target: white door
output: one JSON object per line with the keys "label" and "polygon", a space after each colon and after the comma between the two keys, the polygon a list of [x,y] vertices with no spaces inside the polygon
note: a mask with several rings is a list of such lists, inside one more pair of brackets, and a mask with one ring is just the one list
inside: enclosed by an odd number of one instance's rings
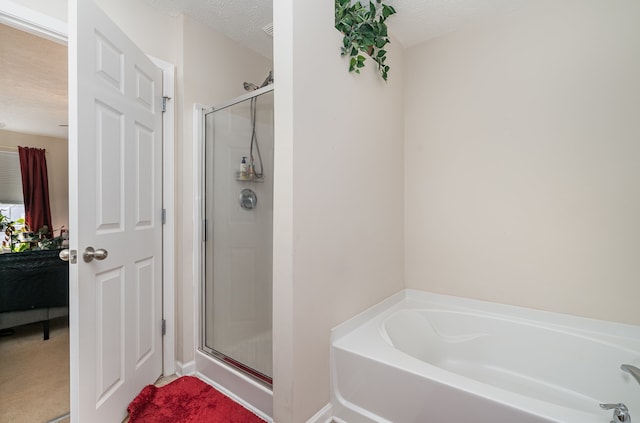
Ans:
{"label": "white door", "polygon": [[[77,262],[70,264],[71,416],[73,423],[119,423],[126,415],[126,407],[146,384],[153,383],[162,372],[162,230],[161,226],[162,190],[162,104],[161,71],[89,0],[70,0],[69,5],[69,64],[70,250],[77,250]],[[108,252],[107,258],[85,262],[82,255],[88,247]]]}

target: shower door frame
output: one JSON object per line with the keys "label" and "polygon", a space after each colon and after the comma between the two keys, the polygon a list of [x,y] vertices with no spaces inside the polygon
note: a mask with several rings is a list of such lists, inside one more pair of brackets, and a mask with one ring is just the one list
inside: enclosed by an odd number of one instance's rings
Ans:
{"label": "shower door frame", "polygon": [[194,133],[196,142],[193,150],[194,178],[194,232],[193,237],[194,253],[193,272],[197,285],[194,290],[197,305],[194,318],[196,329],[196,346],[195,372],[225,393],[256,412],[267,421],[271,421],[273,406],[273,396],[272,385],[262,374],[239,363],[234,359],[205,346],[205,251],[204,247],[206,226],[205,219],[205,187],[204,183],[206,154],[205,156],[206,115],[274,91],[275,85],[271,84],[235,98],[218,106],[210,107],[198,104],[194,105]]}

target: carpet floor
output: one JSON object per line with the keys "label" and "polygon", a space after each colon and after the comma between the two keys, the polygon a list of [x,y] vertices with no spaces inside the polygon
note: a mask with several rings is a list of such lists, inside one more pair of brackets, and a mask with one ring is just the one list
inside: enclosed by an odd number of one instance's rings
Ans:
{"label": "carpet floor", "polygon": [[43,341],[42,323],[25,325],[14,328],[14,334],[0,337],[0,423],[44,423],[49,422],[69,412],[69,334],[67,318],[58,318],[50,321],[50,340]]}

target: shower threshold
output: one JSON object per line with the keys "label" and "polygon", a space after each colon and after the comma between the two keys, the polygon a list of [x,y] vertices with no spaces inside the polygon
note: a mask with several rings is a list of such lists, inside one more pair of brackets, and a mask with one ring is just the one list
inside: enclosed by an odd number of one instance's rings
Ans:
{"label": "shower threshold", "polygon": [[200,351],[213,358],[219,360],[241,372],[270,389],[272,389],[273,383],[272,377],[268,376],[226,355],[218,351],[205,347]]}

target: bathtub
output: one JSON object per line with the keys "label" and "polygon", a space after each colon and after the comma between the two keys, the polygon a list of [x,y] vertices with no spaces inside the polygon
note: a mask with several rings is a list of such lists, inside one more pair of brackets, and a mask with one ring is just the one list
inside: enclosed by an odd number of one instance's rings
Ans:
{"label": "bathtub", "polygon": [[556,422],[579,423],[609,423],[613,414],[599,407],[600,403],[625,403],[634,420],[640,421],[640,384],[620,369],[621,363],[640,367],[640,326],[633,326],[406,289],[332,330],[331,338],[331,404],[335,421],[353,423],[414,423],[543,423]]}

